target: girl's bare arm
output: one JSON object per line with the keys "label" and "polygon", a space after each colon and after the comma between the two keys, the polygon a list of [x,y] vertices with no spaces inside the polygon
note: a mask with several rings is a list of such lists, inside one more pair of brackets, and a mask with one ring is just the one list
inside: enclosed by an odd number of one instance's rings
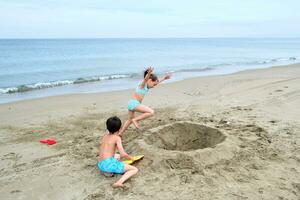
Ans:
{"label": "girl's bare arm", "polygon": [[168,74],[164,76],[159,78],[158,81],[159,79],[159,83],[164,82],[162,81],[167,80],[171,78],[171,74]]}

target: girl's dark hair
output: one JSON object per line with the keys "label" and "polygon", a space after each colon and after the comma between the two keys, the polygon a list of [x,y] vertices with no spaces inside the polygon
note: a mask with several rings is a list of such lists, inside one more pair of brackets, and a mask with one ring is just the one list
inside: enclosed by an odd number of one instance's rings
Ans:
{"label": "girl's dark hair", "polygon": [[[149,79],[151,79],[153,81],[157,81],[158,79],[158,78],[155,74],[151,74]],[[148,73],[148,69],[147,68],[144,72],[144,79]]]}
{"label": "girl's dark hair", "polygon": [[108,120],[107,118],[106,124],[108,131],[112,134],[120,130],[122,124],[120,119],[116,116],[112,117],[111,116]]}

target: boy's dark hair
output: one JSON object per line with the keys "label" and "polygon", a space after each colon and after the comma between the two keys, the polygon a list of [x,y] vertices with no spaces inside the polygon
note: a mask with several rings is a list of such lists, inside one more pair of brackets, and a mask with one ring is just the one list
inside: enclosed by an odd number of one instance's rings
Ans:
{"label": "boy's dark hair", "polygon": [[113,116],[113,117],[108,118],[106,122],[106,125],[109,132],[110,133],[112,134],[120,130],[122,123],[120,119],[116,116]]}
{"label": "boy's dark hair", "polygon": [[[153,81],[157,81],[158,79],[158,78],[155,74],[151,74],[149,79],[151,79]],[[148,73],[148,69],[147,68],[144,72],[144,79]]]}

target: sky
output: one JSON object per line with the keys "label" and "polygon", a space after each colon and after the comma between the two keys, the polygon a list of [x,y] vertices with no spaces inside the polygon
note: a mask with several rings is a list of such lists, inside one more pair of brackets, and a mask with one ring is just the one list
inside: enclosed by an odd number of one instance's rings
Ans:
{"label": "sky", "polygon": [[154,38],[187,37],[195,38],[202,37],[300,37],[300,0],[294,0],[178,0],[0,0],[0,38]]}

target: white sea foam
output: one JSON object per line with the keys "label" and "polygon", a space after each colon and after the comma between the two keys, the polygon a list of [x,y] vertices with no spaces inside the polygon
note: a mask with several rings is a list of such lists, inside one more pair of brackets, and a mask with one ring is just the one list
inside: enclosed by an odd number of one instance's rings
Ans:
{"label": "white sea foam", "polygon": [[35,83],[33,84],[23,85],[16,87],[0,88],[0,94],[13,93],[21,92],[25,92],[33,90],[49,88],[67,85],[84,83],[89,82],[103,81],[108,80],[115,79],[128,78],[132,76],[128,75],[116,74],[114,75],[101,76],[95,77],[79,78],[75,80],[65,80],[50,82]]}

